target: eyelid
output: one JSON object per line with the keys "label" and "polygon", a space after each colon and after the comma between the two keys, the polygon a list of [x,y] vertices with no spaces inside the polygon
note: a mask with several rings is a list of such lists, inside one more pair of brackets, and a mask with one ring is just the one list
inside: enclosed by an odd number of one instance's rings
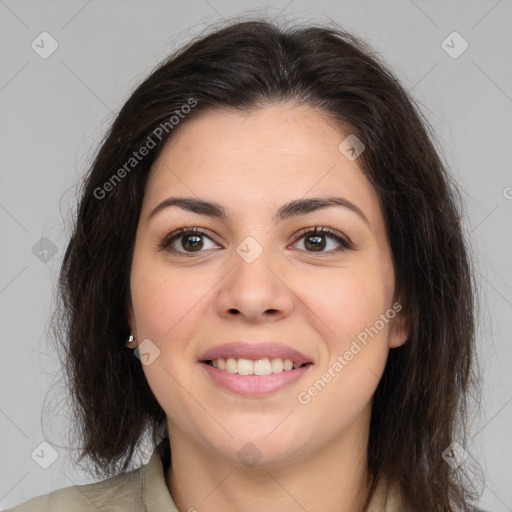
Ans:
{"label": "eyelid", "polygon": [[[179,239],[180,236],[187,234],[195,234],[201,235],[209,239],[213,242],[217,244],[217,242],[209,235],[208,230],[191,225],[186,227],[178,228],[172,231],[168,235],[164,236],[158,244],[160,248],[169,252],[187,255],[192,255],[196,253],[192,252],[186,252],[169,250],[168,247],[174,239]],[[205,252],[203,251],[197,251],[200,252]]]}
{"label": "eyelid", "polygon": [[[319,251],[317,254],[321,256],[336,254],[343,251],[353,249],[354,245],[350,238],[341,232],[332,228],[320,226],[302,228],[292,236],[294,245],[307,234],[318,234],[330,237],[338,241],[341,247],[335,250],[325,251]],[[180,235],[191,234],[195,233],[205,237],[217,244],[217,242],[208,234],[208,230],[192,225],[175,229],[161,240],[159,244],[159,248],[167,251],[173,254],[178,254],[186,256],[193,256],[204,251],[190,252],[167,249],[174,239],[179,239]],[[301,251],[303,252],[315,254],[315,251]]]}
{"label": "eyelid", "polygon": [[[339,231],[332,228],[321,226],[315,226],[313,227],[303,228],[293,235],[293,239],[297,241],[305,235],[310,233],[314,234],[316,233],[331,237],[339,240],[342,246],[346,249],[353,249],[354,245],[350,238],[343,233]],[[325,252],[324,254],[333,254],[334,250],[329,252]]]}

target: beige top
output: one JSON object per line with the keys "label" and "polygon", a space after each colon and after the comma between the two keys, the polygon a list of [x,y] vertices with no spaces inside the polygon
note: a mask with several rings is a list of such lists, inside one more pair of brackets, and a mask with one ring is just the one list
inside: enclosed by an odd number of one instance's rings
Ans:
{"label": "beige top", "polygon": [[[167,437],[158,446],[154,451],[148,463],[139,468],[99,482],[63,488],[35,498],[10,509],[6,512],[131,512],[194,512],[193,506],[186,510],[179,511],[172,498],[166,485],[165,470],[168,466],[166,454],[170,454]],[[397,489],[388,489],[382,482],[377,487],[366,512],[399,512]]]}

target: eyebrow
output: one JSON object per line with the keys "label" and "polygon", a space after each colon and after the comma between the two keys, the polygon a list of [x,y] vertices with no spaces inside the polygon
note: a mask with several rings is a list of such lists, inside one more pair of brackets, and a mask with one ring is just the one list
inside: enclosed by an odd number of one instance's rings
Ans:
{"label": "eyebrow", "polygon": [[[337,197],[318,197],[314,198],[300,199],[291,201],[282,205],[272,219],[275,223],[294,217],[306,214],[315,211],[335,206],[347,208],[356,214],[371,228],[370,222],[358,206],[343,198]],[[160,212],[170,207],[175,206],[187,211],[194,213],[224,220],[228,220],[228,215],[225,209],[221,204],[191,197],[169,197],[156,206],[149,214],[148,220],[152,218]]]}

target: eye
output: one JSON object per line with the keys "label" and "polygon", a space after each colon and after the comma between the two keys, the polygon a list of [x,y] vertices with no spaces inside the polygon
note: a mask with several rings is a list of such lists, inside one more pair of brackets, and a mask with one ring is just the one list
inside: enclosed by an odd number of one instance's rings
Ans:
{"label": "eye", "polygon": [[[159,245],[161,249],[163,249],[171,253],[192,256],[196,253],[203,252],[202,249],[213,249],[216,245],[210,237],[201,229],[187,227],[189,228],[182,228],[173,232],[164,238]],[[304,239],[304,244],[307,252],[326,253],[338,253],[354,247],[348,238],[338,232],[328,228],[320,227],[303,229],[298,235],[299,239]],[[325,239],[334,241],[334,248],[327,250],[323,250],[330,245]],[[205,239],[210,241],[214,246],[205,245],[204,241]]]}
{"label": "eye", "polygon": [[[341,252],[353,248],[353,245],[348,238],[337,232],[331,229],[322,227],[314,227],[313,229],[309,228],[302,230],[299,234],[299,239],[302,239],[307,252],[334,253]],[[326,251],[324,249],[329,245],[326,241],[327,238],[335,241],[334,246],[338,245],[338,248],[331,249]],[[296,245],[299,242],[295,242]]]}
{"label": "eye", "polygon": [[201,229],[193,228],[182,228],[165,237],[160,244],[161,249],[165,249],[169,252],[186,255],[192,255],[197,252],[202,252],[201,249],[210,249],[214,247],[205,246],[204,239],[206,239],[213,243],[212,239]]}

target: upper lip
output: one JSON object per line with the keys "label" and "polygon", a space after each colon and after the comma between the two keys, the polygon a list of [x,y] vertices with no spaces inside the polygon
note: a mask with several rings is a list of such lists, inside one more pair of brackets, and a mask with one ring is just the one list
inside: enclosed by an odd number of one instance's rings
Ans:
{"label": "upper lip", "polygon": [[310,358],[296,350],[283,344],[266,341],[256,342],[248,342],[238,341],[210,348],[199,357],[200,361],[209,361],[224,358],[232,357],[237,359],[242,358],[254,360],[265,358],[274,358],[289,359],[296,363],[302,364],[312,362]]}

